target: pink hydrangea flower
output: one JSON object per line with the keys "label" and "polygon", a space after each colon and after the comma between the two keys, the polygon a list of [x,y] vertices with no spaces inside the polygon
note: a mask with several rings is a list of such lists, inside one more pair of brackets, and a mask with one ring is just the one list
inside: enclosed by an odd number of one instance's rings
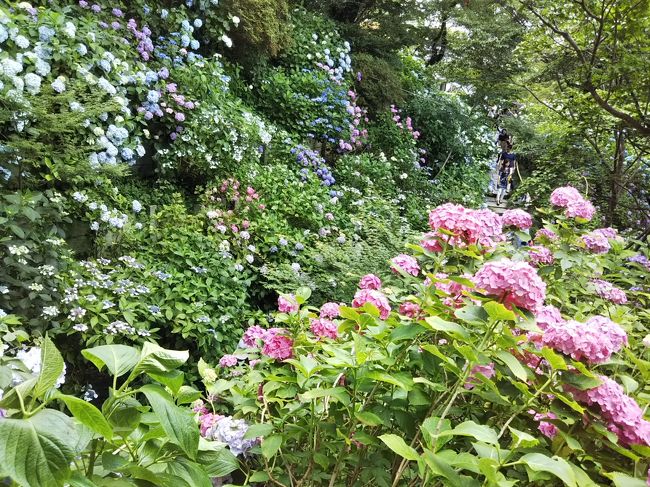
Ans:
{"label": "pink hydrangea flower", "polygon": [[616,239],[618,236],[618,232],[616,229],[609,227],[605,227],[607,228],[602,228],[594,230],[593,232],[602,234],[605,238],[610,239]]}
{"label": "pink hydrangea flower", "polygon": [[398,273],[398,268],[409,274],[416,276],[419,274],[420,270],[419,264],[415,258],[406,254],[400,254],[392,259],[391,258],[392,265],[391,270]]}
{"label": "pink hydrangea flower", "polygon": [[585,324],[573,320],[558,324],[554,324],[547,327],[542,337],[542,344],[572,357],[576,360],[584,360],[591,364],[603,363],[610,359],[611,355],[619,351],[627,342],[627,335],[621,327],[607,318],[599,316],[589,319]]}
{"label": "pink hydrangea flower", "polygon": [[650,445],[650,423],[644,419],[642,410],[633,398],[625,394],[623,388],[610,378],[602,375],[598,377],[603,383],[597,387],[586,390],[580,390],[567,386],[576,400],[591,406],[597,407],[603,420],[608,423],[607,428],[616,434],[621,442],[626,445],[637,444]]}
{"label": "pink hydrangea flower", "polygon": [[227,355],[223,355],[219,361],[219,365],[222,367],[232,367],[237,365],[239,360],[237,356],[230,354],[225,354]]}
{"label": "pink hydrangea flower", "polygon": [[476,377],[477,374],[480,374],[484,376],[488,379],[492,378],[495,374],[494,363],[491,363],[487,365],[475,365],[470,372],[470,375],[464,385],[465,389],[472,390],[475,386],[480,384],[480,381]]}
{"label": "pink hydrangea flower", "polygon": [[201,436],[206,437],[208,432],[219,420],[223,418],[223,416],[216,414],[210,413],[200,415],[199,420],[199,427]]}
{"label": "pink hydrangea flower", "polygon": [[[274,332],[269,334],[266,338],[262,350],[263,354],[277,360],[284,360],[293,357],[293,340],[285,334],[277,332],[274,328]],[[286,332],[286,329],[281,331]]]}
{"label": "pink hydrangea flower", "polygon": [[538,327],[542,330],[546,330],[549,326],[556,325],[562,325],[565,321],[562,317],[560,312],[555,306],[549,305],[544,305],[537,308],[535,312],[536,323]]}
{"label": "pink hydrangea flower", "polygon": [[600,254],[606,253],[610,250],[611,246],[608,240],[605,236],[595,230],[589,233],[582,236],[582,240],[586,248],[593,253]]}
{"label": "pink hydrangea flower", "polygon": [[294,295],[290,294],[285,296],[278,296],[278,308],[280,312],[289,313],[293,313],[298,311],[299,307]]}
{"label": "pink hydrangea flower", "polygon": [[507,210],[503,213],[502,217],[503,226],[509,227],[510,226],[518,228],[523,230],[528,229],[533,225],[532,217],[529,213],[523,210],[519,209],[513,209],[511,210]]}
{"label": "pink hydrangea flower", "polygon": [[546,247],[539,245],[535,245],[529,247],[528,255],[530,260],[534,265],[538,267],[542,265],[551,265],[554,261],[554,257],[552,252]]}
{"label": "pink hydrangea flower", "polygon": [[414,319],[418,317],[421,312],[421,308],[417,303],[406,301],[401,304],[399,308],[399,314],[409,317]]}
{"label": "pink hydrangea flower", "polygon": [[582,201],[570,203],[567,207],[565,211],[565,216],[572,218],[578,217],[588,221],[591,220],[595,212],[595,208],[591,202],[587,200],[582,200]]}
{"label": "pink hydrangea flower", "polygon": [[507,307],[513,306],[534,311],[543,303],[546,293],[546,285],[537,274],[534,268],[525,262],[516,262],[506,258],[500,260],[488,262],[474,275],[473,280],[478,290],[483,290],[486,294],[494,296]]}
{"label": "pink hydrangea flower", "polygon": [[340,308],[338,304],[333,302],[329,302],[322,305],[320,312],[320,316],[326,318],[337,318],[340,314]]}
{"label": "pink hydrangea flower", "polygon": [[434,253],[442,252],[443,248],[441,243],[436,232],[429,232],[423,235],[424,238],[420,242],[420,246],[425,250],[429,252]]}
{"label": "pink hydrangea flower", "polygon": [[268,331],[265,329],[257,325],[253,325],[246,330],[243,335],[242,341],[245,346],[249,348],[254,348],[258,346],[258,341],[263,341],[267,335]]}
{"label": "pink hydrangea flower", "polygon": [[367,274],[361,278],[359,285],[360,289],[377,290],[381,288],[382,284],[381,280],[373,274]]}
{"label": "pink hydrangea flower", "polygon": [[536,240],[542,240],[542,241],[546,240],[550,242],[557,240],[559,238],[557,234],[551,230],[544,228],[542,228],[536,232],[535,237]]}
{"label": "pink hydrangea flower", "polygon": [[[436,280],[435,287],[448,295],[448,296],[443,299],[443,303],[447,306],[455,308],[463,307],[465,294],[471,289],[469,287],[455,281],[448,279],[448,275],[443,273],[439,273],[435,275]],[[462,277],[464,277],[471,280],[471,275],[467,274]]]}
{"label": "pink hydrangea flower", "polygon": [[579,191],[575,188],[570,186],[556,188],[551,194],[550,197],[550,203],[555,206],[563,208],[566,208],[569,204],[583,200],[583,198]]}
{"label": "pink hydrangea flower", "polygon": [[570,186],[557,188],[552,192],[550,199],[551,204],[558,207],[565,208],[565,215],[570,218],[579,217],[590,221],[595,211],[595,209],[591,203],[583,198],[577,189]]}
{"label": "pink hydrangea flower", "polygon": [[[435,236],[453,246],[462,248],[468,245],[477,244],[490,248],[494,246],[495,242],[503,239],[501,218],[495,213],[490,210],[474,210],[458,205],[447,203],[432,210],[429,215],[429,225],[435,231],[426,235],[429,241]],[[454,234],[450,236],[439,231],[445,230]]]}
{"label": "pink hydrangea flower", "polygon": [[597,279],[592,279],[591,283],[594,285],[596,294],[600,297],[608,300],[615,304],[623,304],[627,303],[627,297],[624,291],[608,282],[603,280]]}
{"label": "pink hydrangea flower", "polygon": [[311,320],[310,330],[318,337],[324,337],[334,339],[338,339],[338,326],[333,322],[323,318]]}
{"label": "pink hydrangea flower", "polygon": [[546,421],[542,421],[545,419],[557,419],[557,417],[554,413],[550,412],[542,413],[538,413],[534,411],[528,411],[534,415],[534,420],[539,422],[538,428],[540,432],[550,439],[554,438],[557,434],[559,430],[555,425]]}
{"label": "pink hydrangea flower", "polygon": [[374,289],[359,289],[356,293],[352,302],[352,307],[357,308],[361,307],[366,303],[370,303],[376,307],[379,310],[381,319],[386,319],[389,315],[391,310],[389,302],[384,294]]}

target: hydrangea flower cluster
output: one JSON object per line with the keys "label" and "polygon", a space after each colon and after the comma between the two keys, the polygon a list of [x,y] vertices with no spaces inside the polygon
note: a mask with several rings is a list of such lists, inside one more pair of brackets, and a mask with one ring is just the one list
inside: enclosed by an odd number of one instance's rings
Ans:
{"label": "hydrangea flower cluster", "polygon": [[559,237],[556,233],[551,230],[543,228],[536,232],[535,236],[535,240],[539,240],[545,243],[555,242]]}
{"label": "hydrangea flower cluster", "polygon": [[380,278],[373,274],[367,274],[360,279],[359,288],[362,289],[373,290],[377,290],[381,289],[382,285]]}
{"label": "hydrangea flower cluster", "polygon": [[303,167],[300,172],[304,181],[307,179],[310,169],[320,178],[325,186],[332,186],[336,181],[327,165],[325,160],[318,152],[300,144],[291,148],[290,152],[295,155],[297,163]]}
{"label": "hydrangea flower cluster", "polygon": [[322,317],[318,319],[312,319],[310,325],[310,330],[317,336],[322,338],[338,339],[338,326],[334,322],[323,317]]}
{"label": "hydrangea flower cluster", "polygon": [[293,341],[290,337],[287,330],[280,328],[275,328],[265,329],[257,325],[253,325],[247,329],[242,338],[240,345],[246,348],[261,348],[261,353],[278,361],[284,360],[293,356]]}
{"label": "hydrangea flower cluster", "polygon": [[420,266],[415,258],[406,254],[400,254],[392,259],[391,260],[392,265],[390,269],[394,272],[402,271],[413,276],[417,276],[420,271]]}
{"label": "hydrangea flower cluster", "polygon": [[565,216],[572,218],[580,218],[588,221],[591,220],[595,212],[595,208],[588,200],[584,199],[576,188],[569,186],[554,189],[550,197],[550,201],[552,205],[562,208],[565,208]]}
{"label": "hydrangea flower cluster", "polygon": [[610,378],[602,375],[598,377],[602,384],[597,387],[586,390],[580,390],[568,387],[575,399],[580,402],[597,408],[602,419],[607,422],[607,428],[618,436],[620,441],[626,445],[637,444],[650,445],[650,422],[644,419],[643,412],[634,399],[626,395],[622,387]]}
{"label": "hydrangea flower cluster", "polygon": [[[436,273],[434,284],[435,288],[443,292],[446,296],[443,300],[443,304],[452,308],[460,308],[465,304],[464,299],[470,290],[468,286],[450,279],[448,275],[444,273]],[[462,277],[467,279],[471,279],[471,275],[467,274]],[[426,280],[425,284],[429,284]]]}
{"label": "hydrangea flower cluster", "polygon": [[399,314],[414,319],[418,318],[422,311],[418,304],[410,301],[406,301],[401,303],[399,309]]}
{"label": "hydrangea flower cluster", "polygon": [[[212,415],[201,420],[202,430],[202,436],[209,440],[225,443],[233,454],[237,456],[244,454],[258,443],[259,440],[255,438],[251,439],[243,439],[250,426],[244,419],[235,419],[229,416]],[[206,425],[212,423],[208,428]],[[208,413],[202,416],[207,416]]]}
{"label": "hydrangea flower cluster", "polygon": [[539,422],[538,428],[540,432],[552,440],[557,434],[559,430],[555,425],[547,421],[544,421],[544,419],[557,419],[557,417],[554,413],[550,412],[543,413],[539,413],[531,409],[528,414],[532,414],[534,420]]}
{"label": "hydrangea flower cluster", "polygon": [[[489,210],[472,210],[456,204],[448,203],[433,209],[429,215],[429,224],[433,231],[426,234],[422,244],[425,249],[434,252],[443,250],[441,242],[445,242],[450,245],[461,248],[473,244],[478,244],[484,247],[491,248],[498,242],[504,239],[502,222],[500,216]],[[440,231],[452,232],[452,236]]]}
{"label": "hydrangea flower cluster", "polygon": [[375,306],[379,311],[381,319],[385,319],[389,316],[391,309],[389,302],[385,295],[380,291],[373,289],[364,289],[362,288],[356,292],[351,307],[358,308],[362,307],[365,303],[369,303]]}
{"label": "hydrangea flower cluster", "polygon": [[530,260],[534,265],[538,267],[542,265],[549,265],[553,264],[554,260],[554,256],[552,252],[546,247],[541,245],[534,245],[529,247],[528,255]]}
{"label": "hydrangea flower cluster", "polygon": [[409,117],[402,121],[401,110],[396,107],[395,105],[391,105],[390,109],[392,115],[392,119],[396,126],[401,130],[407,131],[416,141],[420,136],[420,132],[414,129],[412,125],[412,119]]}
{"label": "hydrangea flower cluster", "polygon": [[516,262],[506,258],[500,260],[488,262],[474,275],[473,281],[478,290],[483,290],[486,294],[494,296],[507,307],[515,306],[533,311],[543,304],[546,293],[546,285],[537,274],[534,268],[525,262]]}
{"label": "hydrangea flower cluster", "polygon": [[643,267],[647,270],[650,271],[650,259],[644,255],[642,254],[638,254],[636,255],[628,258],[628,261],[634,263],[638,264]]}
{"label": "hydrangea flower cluster", "polygon": [[565,322],[552,324],[547,327],[542,337],[542,344],[570,356],[576,360],[584,360],[594,364],[606,362],[612,354],[618,352],[627,342],[627,334],[619,325],[602,316],[595,316],[583,323],[571,320]]}
{"label": "hydrangea flower cluster", "polygon": [[362,146],[367,138],[368,134],[368,130],[365,128],[361,128],[361,124],[362,120],[368,123],[367,111],[368,110],[357,105],[357,93],[353,90],[349,90],[347,94],[350,101],[346,107],[346,111],[352,118],[349,124],[349,140],[339,139],[338,147],[341,152],[349,152]]}
{"label": "hydrangea flower cluster", "polygon": [[332,319],[337,318],[340,314],[340,307],[337,303],[329,302],[322,305],[320,309],[320,316],[324,318],[328,318]]}
{"label": "hydrangea flower cluster", "polygon": [[601,232],[595,230],[581,237],[583,243],[588,250],[593,253],[598,254],[603,254],[608,252],[611,248],[608,238],[604,236]]}
{"label": "hydrangea flower cluster", "polygon": [[615,304],[623,304],[627,303],[627,297],[624,291],[608,282],[600,279],[592,279],[591,284],[595,287],[595,292],[598,296],[602,298],[610,301]]}
{"label": "hydrangea flower cluster", "polygon": [[502,219],[502,223],[504,227],[514,227],[523,230],[529,229],[533,225],[532,217],[529,213],[523,210],[519,209],[511,209],[504,212],[501,217]]}
{"label": "hydrangea flower cluster", "polygon": [[280,312],[289,313],[296,313],[299,309],[299,305],[296,300],[294,295],[288,295],[284,296],[278,296],[278,308]]}

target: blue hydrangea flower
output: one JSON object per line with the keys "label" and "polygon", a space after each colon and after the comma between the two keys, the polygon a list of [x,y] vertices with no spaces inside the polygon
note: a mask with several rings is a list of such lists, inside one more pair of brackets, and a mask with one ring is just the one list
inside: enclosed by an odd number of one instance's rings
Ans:
{"label": "blue hydrangea flower", "polygon": [[197,50],[199,48],[200,44],[197,40],[192,40],[190,43],[190,47],[195,50]]}
{"label": "blue hydrangea flower", "polygon": [[55,30],[47,26],[42,25],[44,26],[40,26],[38,30],[39,34],[39,39],[43,42],[48,42],[51,38],[55,36],[56,32]]}
{"label": "blue hydrangea flower", "polygon": [[198,18],[194,20],[193,24],[195,28],[199,28],[202,27],[203,23],[201,19]]}

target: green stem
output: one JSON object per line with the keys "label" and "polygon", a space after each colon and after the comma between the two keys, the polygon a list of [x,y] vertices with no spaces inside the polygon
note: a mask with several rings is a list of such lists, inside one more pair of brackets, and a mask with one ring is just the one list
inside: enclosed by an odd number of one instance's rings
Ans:
{"label": "green stem", "polygon": [[504,424],[499,433],[497,439],[501,438],[509,425],[514,419],[517,416],[523,411],[526,410],[539,395],[544,392],[545,388],[553,381],[554,377],[554,373],[551,373],[551,375],[547,381],[536,391],[534,395],[529,398],[525,403],[512,414]]}

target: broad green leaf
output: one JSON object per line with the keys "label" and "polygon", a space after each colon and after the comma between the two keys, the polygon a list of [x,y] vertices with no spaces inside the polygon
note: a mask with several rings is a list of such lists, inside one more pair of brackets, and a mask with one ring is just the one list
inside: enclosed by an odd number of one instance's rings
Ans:
{"label": "broad green leaf", "polygon": [[357,322],[359,321],[360,315],[356,310],[350,307],[342,306],[339,308],[340,316],[343,318]]}
{"label": "broad green leaf", "polygon": [[267,460],[272,458],[279,450],[281,446],[282,442],[282,435],[273,435],[263,439],[261,443],[261,450],[263,455]]}
{"label": "broad green leaf", "polygon": [[113,436],[113,432],[110,425],[99,410],[95,406],[84,400],[68,395],[58,395],[58,399],[62,399],[74,417],[80,422],[93,431],[110,440]]}
{"label": "broad green leaf", "polygon": [[187,361],[189,357],[189,351],[178,351],[165,349],[151,342],[145,342],[141,352],[140,359],[135,368],[134,372],[159,373],[169,372],[176,369]]}
{"label": "broad green leaf", "polygon": [[396,372],[397,373],[390,374],[386,372],[378,371],[372,371],[365,374],[365,379],[375,380],[388,383],[399,387],[409,392],[414,386],[413,380],[408,374]]}
{"label": "broad green leaf", "polygon": [[373,413],[368,411],[359,411],[355,412],[355,416],[360,422],[369,426],[378,426],[384,423],[380,417]]}
{"label": "broad green leaf", "polygon": [[508,352],[501,350],[495,355],[502,361],[503,361],[510,370],[518,379],[522,381],[526,381],[528,377],[526,370],[518,359]]}
{"label": "broad green leaf", "polygon": [[528,448],[533,447],[539,444],[539,439],[525,432],[509,427],[512,436],[513,442],[511,446],[513,448]]}
{"label": "broad green leaf", "polygon": [[332,397],[336,399],[340,402],[345,405],[349,404],[350,400],[349,394],[345,388],[341,387],[334,387],[325,389],[317,388],[309,390],[301,394],[300,397],[302,401],[312,401],[310,400],[326,397]]}
{"label": "broad green leaf", "polygon": [[297,289],[295,294],[296,298],[300,305],[304,303],[311,297],[312,291],[309,287],[304,286]]}
{"label": "broad green leaf", "polygon": [[392,331],[390,336],[391,342],[397,342],[403,340],[410,340],[414,338],[421,333],[426,331],[426,328],[418,324],[412,323],[414,324],[402,324],[398,326]]}
{"label": "broad green leaf", "polygon": [[167,469],[168,473],[176,476],[186,481],[189,486],[194,487],[212,487],[212,483],[210,478],[202,466],[183,458],[179,458],[168,465]]}
{"label": "broad green leaf", "polygon": [[472,487],[480,485],[477,481],[471,480],[466,477],[461,477],[447,462],[443,460],[441,456],[435,454],[429,450],[425,450],[423,454],[424,461],[427,466],[435,476],[440,476],[445,478],[449,481],[449,485],[468,487]]}
{"label": "broad green leaf", "polygon": [[58,487],[63,479],[69,475],[69,465],[72,460],[79,452],[77,433],[78,429],[73,419],[58,411],[50,409],[43,409],[29,419],[14,419],[6,418],[0,420],[0,463],[3,473],[22,485],[46,487]]}
{"label": "broad green leaf", "polygon": [[93,483],[90,479],[86,478],[81,472],[74,472],[70,478],[67,481],[71,487],[97,487],[97,484]]}
{"label": "broad green leaf", "polygon": [[571,466],[567,461],[559,457],[552,458],[540,453],[529,453],[520,458],[519,461],[535,471],[542,471],[550,473],[558,477],[569,487],[577,487],[575,475]]}
{"label": "broad green leaf", "polygon": [[567,366],[565,361],[563,357],[555,353],[554,351],[547,347],[542,348],[542,355],[547,361],[552,368],[556,370],[567,370]]}
{"label": "broad green leaf", "polygon": [[64,368],[64,360],[54,344],[49,337],[45,337],[41,349],[41,367],[37,382],[34,388],[33,394],[39,398],[55,385],[62,373]]}
{"label": "broad green leaf", "polygon": [[243,439],[255,439],[255,438],[268,436],[269,434],[273,432],[274,428],[272,424],[266,423],[261,424],[254,424],[250,425],[245,434]]}
{"label": "broad green leaf", "polygon": [[153,410],[156,414],[163,428],[172,441],[179,446],[191,459],[195,459],[198,447],[199,437],[199,430],[190,411],[186,409],[180,408],[174,404],[172,399],[161,387],[154,385],[145,385],[139,389],[147,398]]}
{"label": "broad green leaf", "polygon": [[176,395],[178,392],[184,381],[184,374],[177,370],[172,370],[168,372],[158,372],[160,373],[149,372],[148,374],[151,378],[160,383],[166,386],[171,390],[172,394]]}
{"label": "broad green leaf", "polygon": [[485,309],[488,314],[488,316],[494,320],[507,321],[513,321],[516,319],[516,315],[513,311],[508,309],[501,303],[494,301],[489,301],[484,304]]}
{"label": "broad green leaf", "polygon": [[470,420],[457,425],[454,429],[446,431],[440,433],[439,436],[454,435],[465,436],[469,436],[485,443],[498,445],[498,440],[496,432],[491,428],[485,425],[478,424]]}
{"label": "broad green leaf", "polygon": [[455,316],[460,319],[467,322],[474,322],[478,323],[487,321],[488,316],[486,310],[481,306],[469,305],[458,309],[454,313]]}
{"label": "broad green leaf", "polygon": [[211,462],[207,463],[204,463],[204,467],[207,473],[212,477],[223,477],[231,473],[239,468],[239,463],[236,456],[227,448],[224,448],[209,457]]}
{"label": "broad green leaf", "polygon": [[426,324],[433,330],[438,331],[442,331],[450,334],[451,335],[458,336],[465,339],[469,338],[469,334],[465,328],[461,325],[457,323],[447,321],[437,316],[426,317],[425,320]]}
{"label": "broad green leaf", "polygon": [[110,405],[110,410],[106,410],[106,405],[110,404],[108,402],[104,403],[102,410],[105,417],[112,426],[114,432],[123,435],[128,435],[140,424],[141,414],[139,409],[142,405],[137,401],[130,397],[119,399]]}
{"label": "broad green leaf", "polygon": [[100,370],[105,366],[113,376],[119,377],[130,371],[137,363],[139,359],[139,354],[137,349],[123,345],[105,345],[83,350],[82,355],[96,366]]}
{"label": "broad green leaf", "polygon": [[176,400],[178,404],[182,405],[183,404],[187,404],[191,403],[200,398],[201,394],[200,392],[192,387],[188,386],[181,386],[176,396]]}
{"label": "broad green leaf", "polygon": [[602,382],[598,378],[594,377],[588,377],[581,374],[575,373],[567,373],[563,375],[563,380],[567,383],[575,387],[580,390],[585,390],[594,388],[599,386]]}
{"label": "broad green leaf", "polygon": [[619,472],[611,472],[603,474],[607,477],[611,479],[615,487],[648,487],[645,481],[641,479],[635,478],[623,473]]}
{"label": "broad green leaf", "polygon": [[379,439],[394,452],[400,456],[408,460],[415,461],[419,461],[419,455],[417,451],[413,448],[406,444],[403,438],[394,434],[386,434],[379,436]]}
{"label": "broad green leaf", "polygon": [[250,483],[251,482],[265,482],[269,480],[270,479],[269,474],[263,471],[257,471],[252,474],[249,478]]}

